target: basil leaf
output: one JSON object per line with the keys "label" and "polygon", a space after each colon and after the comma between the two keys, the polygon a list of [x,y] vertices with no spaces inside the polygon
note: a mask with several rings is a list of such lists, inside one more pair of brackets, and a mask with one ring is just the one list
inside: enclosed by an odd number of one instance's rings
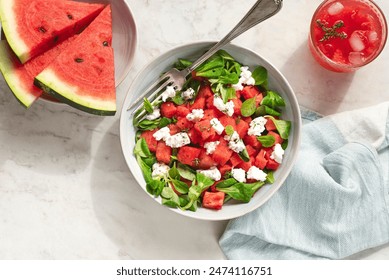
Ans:
{"label": "basil leaf", "polygon": [[137,155],[138,155],[143,158],[146,158],[151,156],[151,153],[148,147],[147,143],[144,138],[140,138],[136,143],[134,150],[134,154]]}
{"label": "basil leaf", "polygon": [[232,197],[233,199],[245,202],[245,203],[249,202],[254,194],[260,187],[264,185],[264,182],[256,182],[251,184],[243,183],[237,183],[227,188],[221,188],[216,187],[216,189],[225,193]]}
{"label": "basil leaf", "polygon": [[152,178],[152,174],[150,166],[147,165],[138,154],[136,157],[138,164],[140,167],[143,174],[144,178],[147,184],[153,180]]}
{"label": "basil leaf", "polygon": [[185,100],[182,98],[181,91],[178,91],[176,95],[172,98],[173,103],[175,103],[177,105],[181,105],[185,103]]}
{"label": "basil leaf", "polygon": [[153,120],[149,120],[145,119],[143,120],[137,124],[137,127],[142,130],[152,130],[158,127],[160,119]]}
{"label": "basil leaf", "polygon": [[180,201],[179,196],[175,193],[173,189],[169,187],[164,187],[161,192],[162,202],[163,205],[166,205],[170,207],[176,208],[180,205]]}
{"label": "basil leaf", "polygon": [[181,165],[177,167],[177,169],[181,177],[188,180],[193,181],[195,180],[196,176],[195,172],[191,170],[187,167],[183,165]]}
{"label": "basil leaf", "polygon": [[272,171],[268,172],[267,171],[266,182],[271,184],[274,183],[275,179],[274,178],[274,172]]}
{"label": "basil leaf", "polygon": [[281,113],[265,105],[260,105],[256,110],[255,115],[256,113],[256,116],[272,115],[273,116],[281,116]]}
{"label": "basil leaf", "polygon": [[224,69],[224,58],[217,54],[215,54],[209,59],[201,65],[195,70],[196,72],[196,76],[211,78],[219,78],[219,77],[222,73]]}
{"label": "basil leaf", "polygon": [[154,109],[153,106],[147,98],[144,98],[143,105],[144,108],[147,113],[149,114],[153,113]]}
{"label": "basil leaf", "polygon": [[291,122],[286,120],[280,120],[273,118],[275,117],[269,116],[269,118],[271,118],[276,127],[278,132],[282,139],[288,139],[290,130],[291,128]]}
{"label": "basil leaf", "polygon": [[288,139],[284,139],[283,143],[281,145],[282,149],[285,150],[287,149],[288,145]]}
{"label": "basil leaf", "polygon": [[266,148],[271,147],[275,144],[275,137],[271,135],[264,135],[262,136],[258,136],[257,139],[260,143],[261,141],[262,146]]}
{"label": "basil leaf", "polygon": [[162,128],[172,123],[173,121],[173,119],[165,118],[167,117],[162,117],[159,121],[158,128]]}
{"label": "basil leaf", "polygon": [[224,69],[223,70],[221,74],[218,79],[218,82],[222,84],[237,84],[239,81],[239,76],[238,74],[233,72],[231,73]]}
{"label": "basil leaf", "polygon": [[168,173],[170,178],[173,179],[179,180],[180,179],[180,175],[177,168],[176,169],[175,163],[170,169]]}
{"label": "basil leaf", "polygon": [[178,61],[172,66],[178,70],[181,70],[185,69],[193,64],[191,61],[184,59],[178,59]]}
{"label": "basil leaf", "polygon": [[161,195],[162,192],[165,187],[165,182],[161,180],[152,180],[148,182],[147,182],[146,186],[146,190],[152,195],[156,196],[156,197]]}
{"label": "basil leaf", "polygon": [[235,184],[236,182],[237,184],[237,180],[233,178],[229,178],[229,179],[224,180],[218,183],[217,183],[215,187],[218,188],[226,188],[231,186]]}
{"label": "basil leaf", "polygon": [[240,158],[244,161],[247,162],[251,161],[250,160],[250,157],[249,156],[246,147],[244,150],[239,153]]}
{"label": "basil leaf", "polygon": [[225,103],[229,102],[227,101],[236,97],[236,92],[234,88],[230,87],[224,88],[226,87],[221,87],[220,93],[224,103]]}
{"label": "basil leaf", "polygon": [[227,125],[225,128],[226,135],[231,136],[234,132],[234,130],[232,126],[231,125]]}
{"label": "basil leaf", "polygon": [[260,67],[255,68],[253,72],[252,73],[252,77],[253,77],[255,81],[255,85],[262,85],[266,88],[267,87],[268,73],[266,68],[262,66],[258,66]]}
{"label": "basil leaf", "polygon": [[235,61],[235,60],[227,51],[223,50],[220,50],[216,53],[220,56],[226,61],[230,60],[231,61]]}
{"label": "basil leaf", "polygon": [[254,114],[256,110],[256,102],[255,97],[247,99],[243,102],[241,108],[241,112],[242,116],[247,117],[248,117]]}
{"label": "basil leaf", "polygon": [[189,190],[189,188],[187,184],[181,181],[177,180],[172,180],[172,183],[176,191],[182,194],[187,194]]}
{"label": "basil leaf", "polygon": [[270,107],[274,109],[277,107],[281,106],[285,106],[285,102],[283,98],[280,95],[273,91],[270,90],[266,92],[266,95],[261,102],[261,105],[265,105]]}

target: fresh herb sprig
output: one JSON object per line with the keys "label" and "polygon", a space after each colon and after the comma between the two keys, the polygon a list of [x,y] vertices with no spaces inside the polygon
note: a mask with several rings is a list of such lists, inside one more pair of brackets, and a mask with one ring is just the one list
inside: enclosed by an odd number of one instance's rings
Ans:
{"label": "fresh herb sprig", "polygon": [[317,20],[316,21],[317,25],[322,29],[325,34],[323,36],[319,41],[322,42],[328,40],[332,38],[338,38],[345,39],[347,38],[347,34],[344,32],[338,32],[338,29],[344,26],[344,22],[340,20],[334,23],[335,24],[331,27],[329,27],[319,19]]}

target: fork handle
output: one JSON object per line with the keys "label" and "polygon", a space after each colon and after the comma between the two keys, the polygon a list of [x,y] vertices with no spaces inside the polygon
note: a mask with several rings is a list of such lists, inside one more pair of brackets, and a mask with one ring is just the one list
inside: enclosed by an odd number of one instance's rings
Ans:
{"label": "fork handle", "polygon": [[220,49],[235,38],[254,26],[274,15],[282,8],[282,0],[258,0],[242,19],[228,34],[198,59],[188,68],[188,72],[191,72],[204,62]]}

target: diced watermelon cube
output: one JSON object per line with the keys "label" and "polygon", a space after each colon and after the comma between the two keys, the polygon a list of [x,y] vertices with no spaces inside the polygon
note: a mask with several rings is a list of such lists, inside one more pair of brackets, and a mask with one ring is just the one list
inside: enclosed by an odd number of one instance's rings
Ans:
{"label": "diced watermelon cube", "polygon": [[210,120],[214,118],[219,118],[217,117],[221,116],[221,112],[216,109],[207,109],[205,110],[204,111],[204,119],[206,119]]}
{"label": "diced watermelon cube", "polygon": [[216,133],[210,122],[210,120],[206,119],[203,120],[195,123],[194,128],[200,133],[203,140],[210,140],[215,138]]}
{"label": "diced watermelon cube", "polygon": [[242,162],[243,162],[243,161],[237,153],[233,153],[230,158],[229,161],[231,163],[232,167],[236,167],[237,166]]}
{"label": "diced watermelon cube", "polygon": [[192,111],[194,109],[204,109],[205,105],[205,99],[206,101],[205,97],[200,97],[198,96],[193,103],[194,104],[190,104],[189,107],[190,111]]}
{"label": "diced watermelon cube", "polygon": [[243,139],[244,143],[247,145],[249,145],[256,149],[262,148],[261,147],[262,145],[260,141],[258,141],[257,136],[253,135],[250,135],[246,134]]}
{"label": "diced watermelon cube", "polygon": [[152,130],[150,130],[144,131],[142,132],[140,137],[145,139],[146,142],[150,151],[152,152],[156,152],[158,142],[153,136],[153,134],[158,130],[156,129]]}
{"label": "diced watermelon cube", "polygon": [[211,85],[202,85],[200,88],[197,96],[199,97],[203,97],[207,99],[208,98],[214,95],[214,94],[210,86]]}
{"label": "diced watermelon cube", "polygon": [[161,104],[160,108],[161,114],[163,117],[170,118],[174,117],[176,115],[177,109],[174,103],[172,102],[165,102]]}
{"label": "diced watermelon cube", "polygon": [[259,91],[258,87],[251,85],[247,85],[249,86],[245,86],[241,92],[242,95],[245,100],[258,96],[260,93],[261,95],[260,89]]}
{"label": "diced watermelon cube", "polygon": [[283,142],[283,140],[279,134],[273,131],[269,131],[268,134],[269,135],[273,136],[275,139],[275,144],[282,144]]}
{"label": "diced watermelon cube", "polygon": [[242,101],[238,98],[234,98],[230,100],[234,103],[234,114],[240,116],[241,114]]}
{"label": "diced watermelon cube", "polygon": [[206,154],[206,150],[204,149],[203,148],[199,156],[199,162],[197,167],[204,170],[209,169],[217,165],[216,163],[210,155]]}
{"label": "diced watermelon cube", "polygon": [[223,115],[223,116],[219,118],[219,120],[224,127],[226,127],[228,125],[232,126],[235,131],[236,129],[236,122],[235,118],[225,115]]}
{"label": "diced watermelon cube", "polygon": [[280,164],[278,163],[274,160],[269,158],[269,159],[266,165],[266,168],[270,170],[277,170]]}
{"label": "diced watermelon cube", "polygon": [[261,103],[261,102],[263,99],[263,94],[261,93],[259,94],[255,97],[255,102],[257,108]]}
{"label": "diced watermelon cube", "polygon": [[270,118],[266,118],[267,122],[266,121],[265,127],[267,131],[273,131],[277,130],[277,129],[272,119]]}
{"label": "diced watermelon cube", "polygon": [[240,118],[237,122],[236,126],[236,130],[239,135],[239,136],[242,140],[246,134],[247,136],[247,133],[249,129],[249,124],[243,120],[241,119]]}
{"label": "diced watermelon cube", "polygon": [[184,105],[180,105],[176,107],[177,109],[177,117],[186,117],[190,112],[189,108],[188,108]]}
{"label": "diced watermelon cube", "polygon": [[228,143],[222,138],[219,139],[220,143],[219,144],[212,155],[213,160],[221,166],[225,165],[232,155],[233,151],[232,150],[228,148]]}
{"label": "diced watermelon cube", "polygon": [[258,150],[249,145],[246,145],[246,149],[249,156],[254,156],[254,158],[257,154]]}
{"label": "diced watermelon cube", "polygon": [[214,105],[214,97],[213,95],[209,97],[206,99],[206,108],[211,109],[216,109],[216,107]]}
{"label": "diced watermelon cube", "polygon": [[176,126],[182,130],[184,130],[188,131],[192,128],[194,124],[193,122],[188,120],[188,119],[185,118],[187,117],[178,117],[177,119]]}
{"label": "diced watermelon cube", "polygon": [[219,210],[222,208],[224,201],[225,193],[223,192],[210,192],[206,191],[204,194],[202,202],[202,206],[205,208],[217,210]]}
{"label": "diced watermelon cube", "polygon": [[168,127],[170,131],[171,136],[172,135],[176,134],[182,130],[176,125],[174,124],[169,124]]}
{"label": "diced watermelon cube", "polygon": [[191,141],[191,143],[196,144],[202,144],[203,142],[201,135],[195,128],[191,128],[188,133],[188,135]]}
{"label": "diced watermelon cube", "polygon": [[161,141],[159,141],[157,145],[156,152],[156,157],[158,162],[162,162],[166,164],[169,164],[170,162],[172,152],[172,148],[166,145],[165,142]]}
{"label": "diced watermelon cube", "polygon": [[264,169],[266,166],[268,161],[265,156],[266,152],[265,149],[261,149],[255,158],[255,160],[254,165],[258,167],[260,169]]}
{"label": "diced watermelon cube", "polygon": [[199,157],[201,150],[202,149],[194,147],[188,146],[182,146],[184,147],[180,147],[178,151],[177,156],[178,161],[182,163],[190,166],[195,167]]}
{"label": "diced watermelon cube", "polygon": [[224,176],[226,173],[227,172],[231,171],[232,167],[232,166],[228,164],[225,164],[221,166],[220,165],[219,170],[222,176]]}
{"label": "diced watermelon cube", "polygon": [[255,161],[255,158],[254,157],[250,157],[250,160],[247,162],[246,162],[242,160],[241,163],[239,163],[237,167],[240,168],[241,168],[247,172],[253,165]]}

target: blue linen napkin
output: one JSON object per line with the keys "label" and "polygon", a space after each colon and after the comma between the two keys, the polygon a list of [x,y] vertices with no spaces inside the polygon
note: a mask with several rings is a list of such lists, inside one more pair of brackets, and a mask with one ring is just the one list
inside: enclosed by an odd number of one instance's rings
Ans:
{"label": "blue linen napkin", "polygon": [[389,102],[370,107],[323,117],[302,108],[303,132],[299,156],[289,176],[277,193],[261,207],[254,211],[229,223],[219,242],[222,249],[228,259],[341,259],[363,250],[384,244],[389,243]]}

